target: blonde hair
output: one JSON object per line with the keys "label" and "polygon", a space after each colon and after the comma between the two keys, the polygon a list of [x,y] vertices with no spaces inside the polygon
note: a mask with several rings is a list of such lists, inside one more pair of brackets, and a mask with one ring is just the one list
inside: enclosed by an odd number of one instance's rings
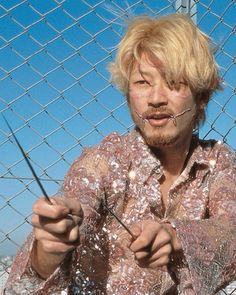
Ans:
{"label": "blonde hair", "polygon": [[114,62],[110,64],[109,69],[111,73],[112,82],[126,95],[128,95],[129,81],[130,74],[135,61],[139,62],[143,52],[147,53],[159,59],[163,65],[165,70],[165,76],[168,82],[173,82],[177,84],[182,81],[187,83],[195,96],[197,105],[199,108],[197,123],[205,118],[205,113],[200,106],[205,106],[208,102],[212,94],[215,90],[220,88],[220,80],[218,71],[218,67],[214,59],[209,37],[198,29],[197,27],[188,16],[181,14],[173,14],[155,19],[148,17],[136,17],[129,23],[127,32],[119,44],[116,58]]}

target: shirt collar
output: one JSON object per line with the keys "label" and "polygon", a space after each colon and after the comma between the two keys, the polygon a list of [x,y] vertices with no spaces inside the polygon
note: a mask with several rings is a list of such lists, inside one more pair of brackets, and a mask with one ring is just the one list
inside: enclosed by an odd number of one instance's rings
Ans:
{"label": "shirt collar", "polygon": [[[130,146],[132,154],[132,169],[141,171],[139,176],[143,178],[144,182],[153,174],[155,173],[159,179],[163,173],[163,168],[158,158],[153,153],[150,148],[145,142],[139,131],[133,130],[130,134],[131,142]],[[199,139],[197,135],[193,135],[190,148],[190,153],[188,161],[186,167],[183,172],[186,178],[190,177],[192,169],[195,165],[203,167],[203,173],[207,173],[211,168],[212,165],[214,165],[214,161],[211,156],[212,145],[213,141],[204,141]]]}
{"label": "shirt collar", "polygon": [[144,182],[149,178],[151,174],[155,174],[160,177],[163,173],[163,168],[161,164],[159,159],[153,153],[150,148],[145,142],[139,131],[135,130],[133,130],[130,134],[130,139],[131,141],[129,146],[131,150],[130,153],[131,153],[132,165],[131,169],[138,173],[137,177],[142,178]]}

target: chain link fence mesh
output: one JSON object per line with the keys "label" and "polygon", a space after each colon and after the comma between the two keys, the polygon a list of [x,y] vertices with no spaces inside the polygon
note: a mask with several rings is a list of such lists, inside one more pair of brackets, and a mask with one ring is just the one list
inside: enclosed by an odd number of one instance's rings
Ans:
{"label": "chain link fence mesh", "polygon": [[[236,2],[232,0],[172,1],[165,0],[159,1],[148,0],[144,1],[86,0],[49,0],[45,1],[31,0],[1,0],[0,8],[0,110],[7,118],[34,166],[48,194],[55,194],[59,189],[65,173],[74,159],[78,157],[84,147],[96,144],[107,134],[114,130],[125,134],[133,125],[127,109],[125,100],[117,90],[110,83],[107,65],[114,57],[116,48],[125,28],[122,24],[129,16],[142,14],[155,15],[163,15],[177,11],[190,14],[201,29],[211,36],[217,49],[216,56],[224,83],[224,92],[217,93],[209,104],[206,123],[199,131],[201,137],[221,139],[236,150],[236,135],[235,122],[236,114],[235,99],[236,91],[235,84],[236,68],[235,64],[236,28],[235,22]],[[31,229],[30,222],[32,205],[41,194],[1,116],[0,117],[0,257],[0,290],[7,278],[11,261],[9,256],[13,256]],[[218,294],[236,294],[235,284],[232,284]]]}

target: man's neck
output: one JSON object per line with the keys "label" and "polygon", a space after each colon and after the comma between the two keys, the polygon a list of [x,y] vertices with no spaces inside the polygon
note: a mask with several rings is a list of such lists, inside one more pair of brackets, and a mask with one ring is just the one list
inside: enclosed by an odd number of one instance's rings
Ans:
{"label": "man's neck", "polygon": [[165,175],[171,176],[175,177],[180,175],[184,169],[186,165],[188,158],[190,147],[191,142],[191,138],[188,140],[181,144],[177,144],[175,145],[162,147],[158,149],[158,157],[163,167]]}

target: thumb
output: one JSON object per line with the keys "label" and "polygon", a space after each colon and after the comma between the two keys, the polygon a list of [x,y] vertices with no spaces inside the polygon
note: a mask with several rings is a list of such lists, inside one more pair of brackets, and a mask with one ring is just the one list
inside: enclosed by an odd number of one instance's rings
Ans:
{"label": "thumb", "polygon": [[67,198],[63,196],[60,195],[55,198],[51,198],[52,202],[65,208],[66,214],[67,214],[67,218],[72,219],[73,219],[76,224],[81,224],[83,220],[84,215],[82,207],[80,203],[77,199],[71,198]]}
{"label": "thumb", "polygon": [[141,224],[135,224],[130,227],[131,231],[136,238],[140,235],[142,231],[142,228]]}
{"label": "thumb", "polygon": [[69,198],[62,195],[58,195],[54,198],[51,198],[52,202],[56,204],[64,207],[67,208],[68,212],[68,214],[76,215],[79,216],[83,215],[83,211],[80,203],[79,200],[78,200],[74,198]]}

